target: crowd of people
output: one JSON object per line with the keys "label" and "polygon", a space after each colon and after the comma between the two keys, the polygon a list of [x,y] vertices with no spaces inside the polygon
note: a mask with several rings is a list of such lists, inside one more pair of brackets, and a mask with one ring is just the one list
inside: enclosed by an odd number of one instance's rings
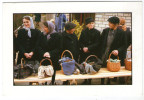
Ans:
{"label": "crowd of people", "polygon": [[[121,65],[124,66],[124,60],[126,57],[126,52],[128,47],[131,47],[132,43],[132,34],[129,28],[126,27],[125,23],[125,19],[116,17],[111,17],[108,19],[108,23],[109,27],[104,29],[103,29],[102,33],[94,27],[95,24],[94,19],[90,18],[86,18],[85,21],[86,29],[84,29],[81,33],[79,40],[78,39],[74,32],[75,32],[75,28],[76,26],[75,24],[71,22],[67,22],[64,26],[65,30],[56,29],[56,27],[53,22],[49,21],[44,22],[43,25],[43,29],[44,31],[42,32],[34,27],[34,25],[32,17],[28,16],[24,16],[23,19],[23,23],[24,27],[18,31],[18,35],[15,41],[16,41],[14,45],[16,45],[18,49],[19,53],[18,59],[18,63],[20,63],[22,57],[26,60],[31,61],[37,60],[40,61],[45,58],[50,58],[52,61],[54,68],[55,71],[61,69],[60,64],[59,66],[58,60],[60,59],[61,53],[65,50],[69,50],[72,54],[76,62],[80,63],[84,62],[86,58],[90,55],[95,55],[101,59],[103,63],[102,67],[106,67],[106,62],[110,53],[114,54],[111,56],[114,60],[118,55],[121,61]],[[102,84],[104,84],[104,79],[102,79]],[[66,53],[65,56],[70,56],[70,55]],[[85,82],[90,81],[92,80],[85,80]],[[49,62],[45,62],[42,64],[46,64]],[[60,15],[55,15],[58,16]]]}

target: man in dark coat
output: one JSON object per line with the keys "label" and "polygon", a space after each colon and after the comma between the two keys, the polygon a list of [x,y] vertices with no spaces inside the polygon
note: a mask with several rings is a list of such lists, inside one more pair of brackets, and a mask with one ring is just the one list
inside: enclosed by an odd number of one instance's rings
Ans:
{"label": "man in dark coat", "polygon": [[[69,22],[65,24],[65,31],[63,32],[62,33],[63,49],[63,52],[65,50],[69,50],[72,54],[74,58],[75,61],[78,62],[79,52],[79,48],[78,39],[74,32],[75,30],[76,25],[70,22]],[[67,57],[70,57],[71,59],[71,55],[67,52],[66,51],[64,55]],[[69,84],[69,81],[66,81],[62,84],[66,85]]]}
{"label": "man in dark coat", "polygon": [[124,31],[125,31],[127,38],[127,48],[132,45],[132,32],[131,32],[129,27],[126,27],[125,20],[124,18],[120,18],[120,23],[118,27],[119,28],[123,30]]}
{"label": "man in dark coat", "polygon": [[[62,34],[63,40],[63,52],[65,50],[69,50],[72,54],[76,62],[77,60],[78,62],[79,50],[78,39],[74,32],[75,30],[76,25],[70,22],[68,22],[68,24],[67,22],[65,26],[65,30]],[[72,57],[69,55],[71,54],[66,53],[65,52],[66,56]]]}
{"label": "man in dark coat", "polygon": [[[124,31],[118,28],[119,22],[119,18],[117,17],[112,17],[108,19],[109,23],[109,28],[104,29],[101,36],[101,51],[100,49],[101,53],[100,52],[103,63],[103,67],[106,67],[106,62],[108,58],[110,53],[114,54],[110,57],[114,59],[118,57],[116,56],[119,56],[119,58],[121,61],[121,65],[124,66],[124,61],[126,54],[127,42],[126,35]],[[104,84],[104,80],[102,80],[102,84]]]}
{"label": "man in dark coat", "polygon": [[[115,56],[119,56],[119,58],[121,61],[121,65],[124,66],[124,61],[126,53],[127,43],[126,35],[124,31],[118,28],[119,20],[120,19],[116,17],[112,17],[108,19],[109,23],[109,28],[104,29],[101,36],[101,53],[102,61],[103,59],[105,65],[106,60],[107,60],[110,53],[112,52],[113,56],[112,54],[112,58],[118,58]],[[103,66],[106,67],[106,65]]]}
{"label": "man in dark coat", "polygon": [[88,18],[85,20],[87,28],[81,32],[81,35],[79,40],[80,48],[80,63],[81,63],[90,55],[97,55],[98,57],[99,52],[98,54],[99,49],[98,51],[100,40],[100,31],[98,31],[98,30],[94,28],[94,20],[92,18]]}

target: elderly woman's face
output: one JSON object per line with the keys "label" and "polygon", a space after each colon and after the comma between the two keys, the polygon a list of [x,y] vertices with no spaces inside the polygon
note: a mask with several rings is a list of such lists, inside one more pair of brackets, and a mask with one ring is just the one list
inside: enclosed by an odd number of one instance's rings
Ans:
{"label": "elderly woman's face", "polygon": [[90,23],[86,25],[89,29],[93,29],[94,27],[94,22],[90,22]]}
{"label": "elderly woman's face", "polygon": [[76,28],[72,28],[74,29],[66,30],[67,33],[72,34],[74,33],[75,29]]}
{"label": "elderly woman's face", "polygon": [[71,34],[73,34],[75,30],[75,28],[72,29],[68,32]]}
{"label": "elderly woman's face", "polygon": [[23,19],[23,23],[26,28],[30,28],[30,23],[31,25],[30,20],[24,19]]}
{"label": "elderly woman's face", "polygon": [[44,30],[46,33],[50,33],[49,32],[48,26],[47,28],[44,24]]}

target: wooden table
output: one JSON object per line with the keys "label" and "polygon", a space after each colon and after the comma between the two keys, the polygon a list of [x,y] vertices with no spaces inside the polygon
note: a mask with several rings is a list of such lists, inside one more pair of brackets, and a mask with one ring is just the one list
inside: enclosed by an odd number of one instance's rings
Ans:
{"label": "wooden table", "polygon": [[[62,70],[56,72],[56,75],[55,80],[62,80],[60,81],[72,80],[74,81],[80,79],[89,79],[104,78],[109,78],[120,77],[131,76],[131,71],[126,70],[125,67],[121,67],[120,71],[118,72],[111,72],[106,69],[108,68],[101,68],[99,72],[93,75],[84,74],[83,76],[82,74],[76,75],[71,75],[67,76],[69,75],[64,75],[62,71]],[[39,79],[37,76],[37,75],[35,76],[31,76],[27,78],[23,79],[14,79],[14,83],[18,83],[29,82],[37,83],[38,82],[42,83],[44,82],[51,81],[51,79],[53,78],[49,77],[43,79]]]}

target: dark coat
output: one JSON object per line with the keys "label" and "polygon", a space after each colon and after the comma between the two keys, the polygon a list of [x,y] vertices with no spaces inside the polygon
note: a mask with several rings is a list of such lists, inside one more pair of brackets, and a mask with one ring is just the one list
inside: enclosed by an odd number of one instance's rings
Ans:
{"label": "dark coat", "polygon": [[59,33],[53,33],[50,35],[50,39],[48,41],[47,39],[47,35],[43,35],[43,33],[41,33],[39,45],[38,52],[40,53],[38,53],[39,55],[39,59],[40,61],[45,58],[43,57],[44,53],[49,52],[50,56],[50,58],[52,61],[53,65],[55,69],[60,69],[60,67],[58,63],[58,61],[60,58],[60,54],[62,49],[62,45],[61,36],[60,37]]}
{"label": "dark coat", "polygon": [[[126,33],[127,41],[127,49],[132,43],[132,31],[131,33],[130,28],[127,28],[125,32]],[[122,29],[122,27],[120,26],[117,28]]]}
{"label": "dark coat", "polygon": [[34,54],[31,59],[32,60],[38,59],[36,58],[37,56],[37,49],[39,41],[37,40],[39,40],[40,32],[38,29],[31,29],[31,37],[32,38],[28,37],[28,31],[24,29],[20,29],[18,32],[17,42],[18,42],[19,57],[18,63],[19,62],[20,64],[20,60],[23,56],[25,59],[24,53],[27,53],[34,52]]}
{"label": "dark coat", "polygon": [[128,27],[126,31],[127,39],[127,49],[132,43],[132,33]]}
{"label": "dark coat", "polygon": [[14,61],[16,57],[16,53],[18,50],[18,43],[17,39],[15,35],[13,35],[13,61]]}
{"label": "dark coat", "polygon": [[[121,61],[121,65],[124,65],[124,61],[126,54],[127,42],[126,35],[124,31],[120,29],[116,29],[118,30],[116,31],[114,39],[112,43],[108,54],[109,54],[114,50],[118,50],[119,54],[118,53],[119,58]],[[102,58],[102,56],[105,52],[107,43],[107,39],[110,28],[107,28],[103,30],[101,37],[101,51],[100,49],[101,53],[100,51],[101,56]],[[117,58],[112,55],[111,57],[114,59],[115,58]]]}
{"label": "dark coat", "polygon": [[35,20],[36,22],[40,22],[41,20],[41,14],[37,13],[33,14],[35,15]]}
{"label": "dark coat", "polygon": [[[63,50],[61,51],[68,50],[72,53],[72,54],[75,60],[78,61],[79,52],[79,48],[78,39],[76,35],[74,34],[76,33],[70,34],[66,33],[66,32],[65,30],[62,34],[63,40]],[[71,57],[70,54],[66,53],[65,54],[66,56]]]}
{"label": "dark coat", "polygon": [[[80,54],[80,62],[82,62],[90,55],[95,55],[100,56],[98,55],[99,53],[99,49],[98,51],[100,40],[100,31],[98,31],[98,30],[94,28],[90,30],[87,28],[81,32],[81,35],[79,40],[80,50],[81,51]],[[89,53],[84,53],[83,50],[84,47],[88,47]]]}

